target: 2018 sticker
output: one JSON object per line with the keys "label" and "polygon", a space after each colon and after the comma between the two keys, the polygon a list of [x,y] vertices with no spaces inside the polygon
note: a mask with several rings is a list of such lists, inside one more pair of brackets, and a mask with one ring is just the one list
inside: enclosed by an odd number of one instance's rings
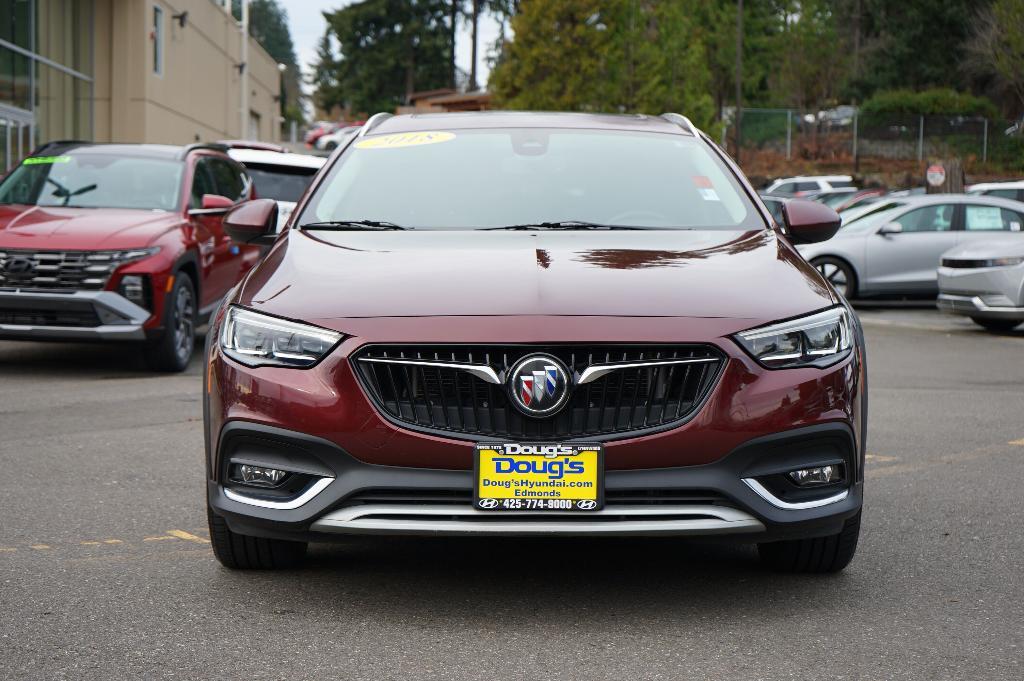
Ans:
{"label": "2018 sticker", "polygon": [[23,160],[22,164],[27,165],[48,164],[69,163],[71,159],[69,156],[41,156],[39,157],[30,157]]}
{"label": "2018 sticker", "polygon": [[424,131],[420,132],[401,133],[363,139],[356,143],[356,148],[363,149],[387,149],[402,148],[447,142],[455,139],[456,135],[450,132],[438,131]]}

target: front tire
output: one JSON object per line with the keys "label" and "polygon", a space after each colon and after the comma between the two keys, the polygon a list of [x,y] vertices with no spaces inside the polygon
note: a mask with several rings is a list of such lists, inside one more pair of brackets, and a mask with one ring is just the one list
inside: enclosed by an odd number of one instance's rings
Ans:
{"label": "front tire", "polygon": [[1023,322],[1020,320],[993,319],[975,317],[971,317],[972,321],[989,331],[1000,332],[1010,332],[1019,326]]}
{"label": "front tire", "polygon": [[164,331],[160,338],[149,342],[144,350],[147,363],[154,371],[179,372],[186,370],[194,351],[197,310],[195,288],[190,277],[181,271],[175,275],[175,282],[165,301],[164,318]]}
{"label": "front tire", "polygon": [[857,278],[851,267],[844,261],[833,257],[825,256],[811,261],[811,263],[825,279],[829,281],[842,296],[848,300],[855,298],[857,291]]}
{"label": "front tire", "polygon": [[834,573],[843,570],[852,560],[856,551],[860,531],[861,513],[859,510],[856,515],[845,521],[842,529],[839,533],[829,536],[758,544],[758,552],[763,563],[777,571],[791,573]]}
{"label": "front tire", "polygon": [[265,570],[294,568],[301,566],[304,561],[308,543],[256,537],[235,533],[228,526],[224,518],[214,513],[208,506],[208,519],[211,542],[215,557],[226,568],[244,570],[258,569]]}

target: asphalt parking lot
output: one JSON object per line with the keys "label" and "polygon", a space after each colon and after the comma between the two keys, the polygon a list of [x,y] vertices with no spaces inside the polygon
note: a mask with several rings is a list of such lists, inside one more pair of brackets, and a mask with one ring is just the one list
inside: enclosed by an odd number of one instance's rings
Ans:
{"label": "asphalt parking lot", "polygon": [[996,336],[923,307],[870,306],[861,310],[868,338],[871,389],[868,482],[861,548],[851,567],[836,577],[779,576],[764,571],[749,547],[661,540],[598,541],[364,540],[313,549],[307,569],[280,573],[235,573],[221,568],[211,555],[205,523],[201,431],[201,365],[197,358],[183,376],[155,376],[119,347],[0,343],[0,677],[16,679],[168,678],[309,679],[542,678],[629,679],[731,678],[754,679],[1020,679],[1024,673],[1024,496],[1024,332]]}

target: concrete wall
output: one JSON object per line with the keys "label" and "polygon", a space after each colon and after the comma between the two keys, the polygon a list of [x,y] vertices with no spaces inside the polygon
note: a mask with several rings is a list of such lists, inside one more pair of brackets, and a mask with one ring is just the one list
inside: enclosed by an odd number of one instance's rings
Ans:
{"label": "concrete wall", "polygon": [[[277,64],[254,40],[249,39],[247,69],[249,96],[249,120],[259,120],[255,130],[243,132],[240,107],[240,34],[235,21],[222,7],[210,0],[95,0],[96,43],[95,48],[94,124],[96,141],[164,143],[180,144],[228,138],[251,138],[275,142],[279,136],[279,104],[273,100],[280,92]],[[153,6],[163,9],[163,73],[154,73]],[[188,11],[184,28],[171,16]]]}

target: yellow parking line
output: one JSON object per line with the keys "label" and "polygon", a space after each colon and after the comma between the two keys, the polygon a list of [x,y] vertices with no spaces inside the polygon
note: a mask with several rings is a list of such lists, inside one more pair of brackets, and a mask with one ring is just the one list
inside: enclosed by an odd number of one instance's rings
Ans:
{"label": "yellow parking line", "polygon": [[0,547],[0,552],[16,552],[17,550],[18,549],[5,547]]}
{"label": "yellow parking line", "polygon": [[49,545],[43,544],[35,544],[30,547],[31,548],[37,550],[47,550],[51,548]]}
{"label": "yellow parking line", "polygon": [[1008,442],[1009,445],[1020,446],[1024,446],[1024,438],[1020,438],[1022,439],[1015,440]]}
{"label": "yellow parking line", "polygon": [[184,540],[205,544],[210,543],[210,541],[201,537],[195,535],[182,530],[172,529],[167,532],[167,534]]}
{"label": "yellow parking line", "polygon": [[142,540],[145,542],[159,541],[166,540],[174,539],[174,536],[166,535],[159,536],[154,536],[146,537]]}
{"label": "yellow parking line", "polygon": [[107,539],[102,541],[104,542],[102,543],[109,544],[120,544],[125,543],[121,540],[117,539]]}
{"label": "yellow parking line", "polygon": [[79,543],[82,545],[91,546],[96,546],[102,544],[98,541],[83,541]]}

